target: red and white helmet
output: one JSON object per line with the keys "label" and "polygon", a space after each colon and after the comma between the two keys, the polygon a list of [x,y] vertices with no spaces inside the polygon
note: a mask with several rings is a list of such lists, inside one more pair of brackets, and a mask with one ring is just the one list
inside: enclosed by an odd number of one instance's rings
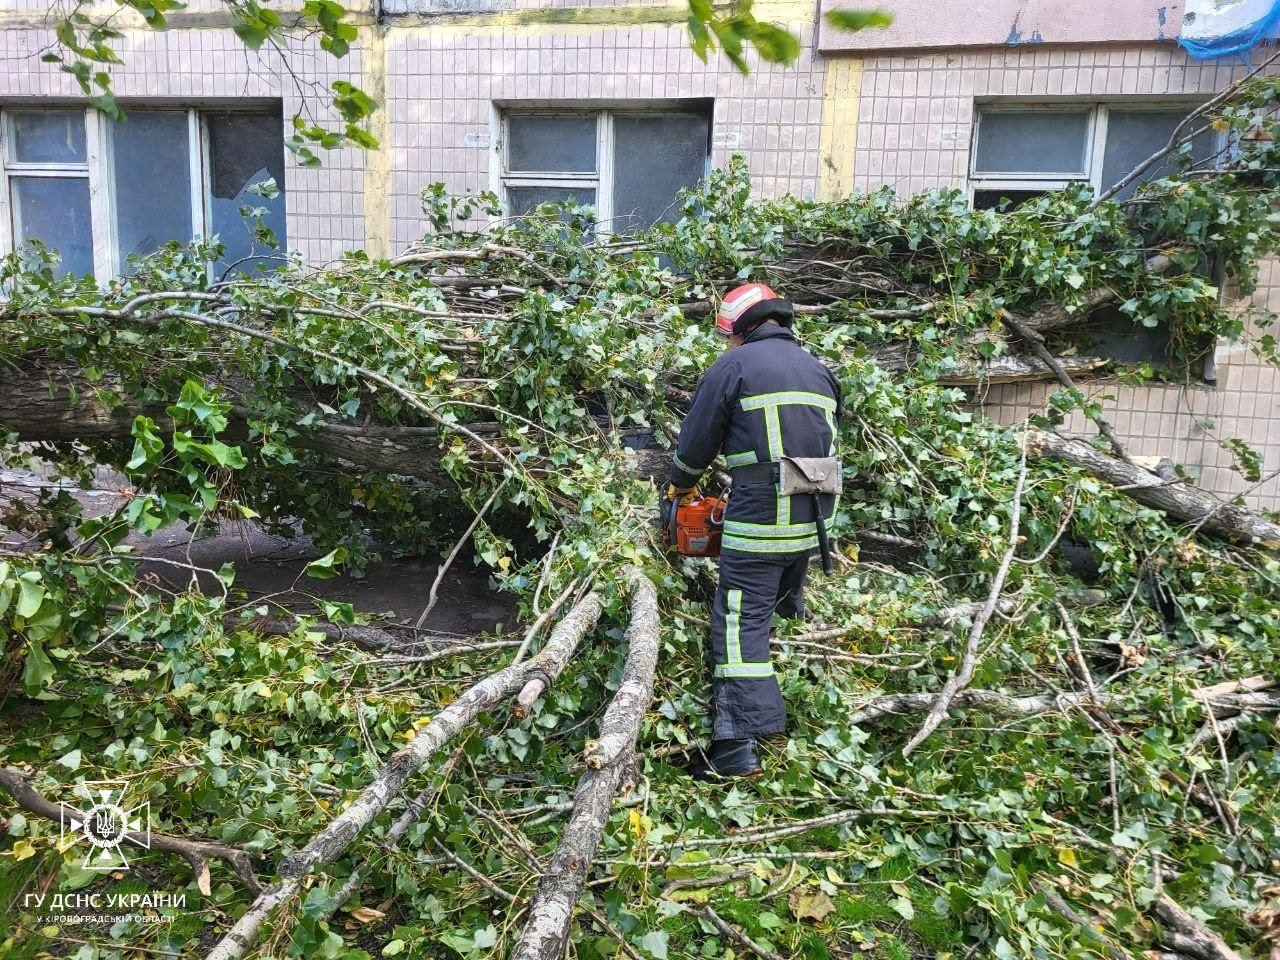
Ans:
{"label": "red and white helmet", "polygon": [[790,326],[793,312],[791,303],[778,297],[774,290],[762,283],[749,283],[733,288],[722,300],[716,315],[715,331],[726,338],[732,334],[742,335],[765,320],[774,318],[783,326]]}

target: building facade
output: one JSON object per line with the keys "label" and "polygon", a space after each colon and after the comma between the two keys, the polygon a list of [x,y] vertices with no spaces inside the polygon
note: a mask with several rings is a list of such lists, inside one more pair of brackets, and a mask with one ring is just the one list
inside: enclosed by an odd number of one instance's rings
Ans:
{"label": "building facade", "polygon": [[[427,230],[419,192],[438,180],[453,194],[494,189],[515,210],[554,196],[592,203],[609,223],[650,222],[663,214],[677,189],[738,152],[746,155],[758,194],[833,197],[888,185],[901,193],[944,187],[964,189],[977,206],[1020,197],[1076,179],[1102,184],[1163,144],[1178,118],[1243,72],[1240,61],[1194,62],[1177,45],[1182,7],[1106,0],[991,0],[979,14],[963,0],[896,0],[878,5],[896,14],[892,28],[850,34],[830,30],[820,15],[834,0],[759,0],[756,16],[787,25],[803,42],[798,62],[788,68],[755,62],[747,77],[714,53],[705,65],[691,50],[680,0],[383,0],[358,11],[359,39],[340,61],[302,39],[283,52],[250,53],[233,33],[219,0],[194,0],[160,33],[116,15],[124,29],[113,86],[130,119],[119,127],[84,109],[75,81],[38,57],[52,41],[47,0],[0,0],[0,133],[5,189],[0,192],[0,250],[30,238],[48,239],[77,267],[111,274],[163,240],[230,232],[247,204],[294,250],[319,263],[359,246],[384,255],[413,242]],[[1238,438],[1262,453],[1264,474],[1280,467],[1277,371],[1239,345],[1218,347],[1202,375],[1188,381],[1134,388],[1095,378],[1087,391],[1110,396],[1105,412],[1134,455],[1170,457],[1212,491],[1230,495],[1250,487],[1220,441]],[[339,79],[355,83],[384,104],[372,121],[383,150],[327,152],[320,167],[303,167],[282,147],[294,114],[315,112]],[[1044,403],[1049,384],[990,385],[974,401],[995,418],[1011,422]],[[1280,307],[1280,273],[1268,262],[1253,304]],[[1271,482],[1247,494],[1254,507],[1280,509],[1280,483]],[[244,238],[228,245],[228,263],[254,252]],[[279,196],[252,186],[270,177]]]}

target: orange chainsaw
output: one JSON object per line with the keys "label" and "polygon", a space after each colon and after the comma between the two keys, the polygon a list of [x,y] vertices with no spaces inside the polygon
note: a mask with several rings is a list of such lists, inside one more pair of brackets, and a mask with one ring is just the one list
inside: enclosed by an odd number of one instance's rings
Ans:
{"label": "orange chainsaw", "polygon": [[720,555],[725,510],[727,505],[727,499],[698,495],[687,504],[673,503],[668,522],[663,529],[663,542],[665,548],[681,556],[716,557]]}

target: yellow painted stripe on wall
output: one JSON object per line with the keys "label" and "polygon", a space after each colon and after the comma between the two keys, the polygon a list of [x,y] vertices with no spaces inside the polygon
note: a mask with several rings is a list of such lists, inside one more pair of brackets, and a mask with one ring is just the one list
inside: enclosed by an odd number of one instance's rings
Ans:
{"label": "yellow painted stripe on wall", "polygon": [[371,258],[385,258],[391,255],[393,156],[389,118],[387,72],[386,28],[378,23],[360,29],[360,52],[362,68],[361,87],[379,105],[367,122],[369,131],[380,143],[380,149],[362,151],[364,162],[363,198],[365,231],[365,250]]}
{"label": "yellow painted stripe on wall", "polygon": [[861,83],[864,63],[863,58],[838,56],[827,59],[824,89],[819,157],[820,171],[820,194],[822,199],[837,199],[849,196],[853,192],[854,182],[856,142]]}

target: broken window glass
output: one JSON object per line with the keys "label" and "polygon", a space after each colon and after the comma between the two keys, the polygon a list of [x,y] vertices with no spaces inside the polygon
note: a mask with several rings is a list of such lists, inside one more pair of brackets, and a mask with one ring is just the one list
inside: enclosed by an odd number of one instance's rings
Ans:
{"label": "broken window glass", "polygon": [[[233,266],[241,273],[272,263],[266,255],[277,255],[286,249],[283,126],[279,114],[233,113],[206,113],[209,157],[209,228],[223,243],[224,253],[214,270],[224,270]],[[250,210],[261,209],[261,215],[245,215]]]}

